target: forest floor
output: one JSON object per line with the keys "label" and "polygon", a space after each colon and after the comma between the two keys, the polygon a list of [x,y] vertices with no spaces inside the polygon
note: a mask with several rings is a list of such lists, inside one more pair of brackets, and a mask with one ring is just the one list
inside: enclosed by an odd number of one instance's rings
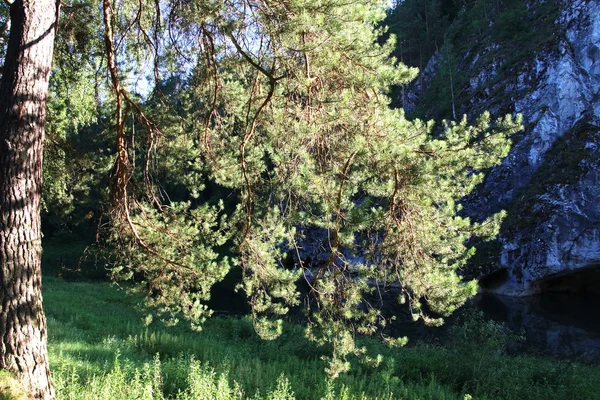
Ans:
{"label": "forest floor", "polygon": [[[327,348],[319,347],[303,337],[303,326],[296,323],[286,323],[282,337],[272,341],[264,341],[258,338],[249,319],[234,317],[213,317],[200,332],[190,330],[184,320],[175,326],[167,327],[158,320],[146,325],[145,314],[135,299],[113,284],[101,281],[79,281],[66,279],[51,268],[46,268],[43,285],[49,336],[49,347],[53,379],[59,399],[220,399],[316,400],[321,399],[545,399],[600,399],[597,385],[600,380],[600,366],[557,360],[541,357],[508,355],[504,350],[505,331],[498,324],[476,317],[454,328],[452,339],[442,344],[412,343],[402,348],[388,348],[375,338],[360,338],[372,356],[381,355],[383,361],[376,367],[365,365],[354,359],[350,372],[331,382],[325,374]],[[45,263],[56,263],[56,249],[46,245]]]}

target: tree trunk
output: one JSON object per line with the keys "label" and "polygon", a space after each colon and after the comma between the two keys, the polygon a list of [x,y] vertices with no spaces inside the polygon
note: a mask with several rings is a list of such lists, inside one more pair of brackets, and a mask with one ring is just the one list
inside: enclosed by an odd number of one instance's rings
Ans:
{"label": "tree trunk", "polygon": [[41,279],[41,245],[40,212],[42,181],[42,155],[48,83],[51,68],[53,47],[59,3],[55,0],[16,0],[10,6],[11,30],[0,87],[0,336],[0,368],[14,373],[32,398],[52,399],[54,394],[50,379],[47,350],[46,322],[42,306]]}

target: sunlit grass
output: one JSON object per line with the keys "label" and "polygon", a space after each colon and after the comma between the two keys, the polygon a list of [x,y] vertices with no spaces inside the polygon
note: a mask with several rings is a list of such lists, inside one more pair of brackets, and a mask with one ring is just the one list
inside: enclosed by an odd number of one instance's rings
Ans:
{"label": "sunlit grass", "polygon": [[147,326],[142,323],[144,314],[135,308],[135,302],[116,287],[108,283],[67,282],[53,277],[44,277],[44,293],[48,320],[49,344],[53,377],[59,398],[70,399],[281,399],[464,399],[470,396],[475,399],[598,399],[596,387],[600,377],[600,368],[542,358],[505,355],[497,338],[502,335],[497,325],[476,321],[456,331],[456,341],[443,347],[420,344],[398,349],[387,348],[376,340],[364,340],[374,353],[384,355],[384,360],[377,369],[355,362],[351,371],[333,383],[329,382],[324,372],[325,364],[321,357],[328,352],[303,338],[303,327],[288,323],[281,338],[273,341],[261,341],[254,332],[251,321],[243,318],[212,318],[201,332],[192,331],[183,324],[167,328],[157,321]]}

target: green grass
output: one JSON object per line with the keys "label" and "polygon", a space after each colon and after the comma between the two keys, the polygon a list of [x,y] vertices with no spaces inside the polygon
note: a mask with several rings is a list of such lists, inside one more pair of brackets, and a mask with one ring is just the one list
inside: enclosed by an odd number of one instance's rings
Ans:
{"label": "green grass", "polygon": [[598,399],[596,384],[600,378],[600,367],[529,356],[508,356],[503,351],[505,336],[501,327],[476,316],[454,330],[453,341],[443,346],[413,344],[400,349],[390,349],[374,338],[361,339],[361,344],[368,347],[372,355],[381,354],[384,361],[376,368],[364,365],[355,360],[351,371],[331,384],[326,377],[323,356],[328,354],[328,349],[319,347],[303,338],[303,327],[294,323],[286,324],[282,337],[273,341],[261,341],[254,332],[252,322],[244,318],[211,318],[201,332],[191,331],[184,322],[168,328],[157,320],[146,326],[143,321],[146,314],[137,307],[136,300],[114,285],[98,280],[101,270],[95,268],[90,272],[84,264],[76,274],[65,276],[53,262],[60,260],[64,266],[76,265],[85,245],[59,238],[44,243],[44,296],[48,325],[51,368],[59,399],[241,399],[437,399],[539,399]]}
{"label": "green grass", "polygon": [[27,396],[25,391],[21,385],[18,381],[13,375],[6,371],[0,369],[0,400],[27,400]]}
{"label": "green grass", "polygon": [[49,345],[53,378],[60,399],[236,399],[240,398],[293,399],[461,399],[470,396],[475,399],[598,399],[596,386],[600,376],[600,368],[578,364],[528,356],[507,356],[502,350],[502,332],[498,325],[483,321],[473,321],[456,330],[453,342],[443,347],[420,344],[398,349],[388,349],[376,340],[364,340],[374,353],[383,355],[384,360],[377,369],[356,362],[351,372],[330,384],[323,372],[326,364],[320,358],[328,351],[304,340],[302,326],[288,323],[281,338],[273,341],[261,341],[254,332],[251,321],[241,318],[212,318],[201,332],[192,331],[182,324],[168,328],[156,321],[147,326],[142,323],[144,314],[136,309],[134,300],[109,283],[71,282],[47,276],[43,282],[49,334]]}
{"label": "green grass", "polygon": [[[167,397],[174,398],[192,389],[191,381],[212,379],[217,387],[224,376],[231,390],[236,387],[248,397],[260,393],[267,397],[285,383],[298,399],[313,399],[324,397],[328,392],[328,382],[323,371],[326,364],[319,358],[326,352],[303,339],[303,330],[300,326],[289,324],[280,339],[273,341],[262,341],[254,333],[251,320],[230,318],[215,318],[209,321],[201,333],[186,328],[183,324],[173,327],[165,327],[157,322],[144,326],[142,313],[136,311],[132,299],[108,283],[68,282],[47,276],[43,282],[50,343],[51,362],[59,398],[111,398],[108,393],[118,391],[121,398],[146,398],[140,387],[152,388]],[[386,379],[373,380],[371,376],[349,375],[338,382],[333,390],[340,392],[345,384],[354,395],[347,398],[361,398],[363,391],[370,398],[387,398],[392,391],[406,398],[453,399],[457,397],[427,377],[421,382],[406,385],[392,384]],[[370,374],[374,376],[378,373],[374,370]],[[103,381],[111,388],[102,386]]]}

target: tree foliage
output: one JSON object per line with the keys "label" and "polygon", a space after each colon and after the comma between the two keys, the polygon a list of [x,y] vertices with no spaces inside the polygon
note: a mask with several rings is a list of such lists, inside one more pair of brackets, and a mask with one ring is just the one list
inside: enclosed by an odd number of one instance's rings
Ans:
{"label": "tree foliage", "polygon": [[[258,334],[268,339],[276,336],[281,328],[281,316],[300,302],[296,281],[304,278],[309,285],[307,335],[318,343],[334,345],[328,370],[332,377],[348,369],[349,356],[365,352],[354,344],[355,334],[372,334],[386,324],[379,310],[366,301],[375,280],[401,285],[400,301],[408,301],[415,316],[435,322],[422,307],[439,315],[448,315],[475,292],[475,282],[462,282],[458,272],[473,252],[465,244],[472,235],[489,236],[495,233],[500,215],[479,225],[458,216],[458,203],[483,177],[483,171],[499,162],[509,152],[508,136],[520,127],[510,116],[493,122],[487,113],[475,121],[446,122],[433,134],[434,123],[407,119],[402,110],[388,108],[390,86],[406,84],[418,73],[391,57],[396,41],[377,42],[386,29],[379,24],[386,14],[386,2],[367,0],[214,1],[204,0],[155,2],[105,1],[99,16],[94,4],[83,1],[69,5],[65,19],[104,21],[103,29],[87,22],[64,30],[54,74],[49,141],[55,140],[47,156],[47,205],[57,212],[84,192],[112,202],[111,210],[97,206],[93,219],[102,227],[115,277],[128,279],[134,289],[144,294],[160,318],[171,323],[184,316],[197,328],[211,312],[206,305],[212,284],[224,278],[230,268],[243,268],[243,279],[238,288],[247,294]],[[327,231],[326,262],[313,266],[298,256],[306,227]],[[110,174],[112,196],[99,187]],[[65,161],[67,156],[83,153],[75,163]]]}
{"label": "tree foliage", "polygon": [[[416,84],[412,85],[410,100],[410,117],[442,119],[447,118],[458,119],[453,109],[458,108],[459,113],[465,111],[471,114],[482,112],[480,108],[468,104],[473,96],[472,80],[473,74],[492,65],[496,66],[497,75],[484,84],[493,85],[499,80],[513,80],[518,74],[517,70],[559,36],[555,22],[559,14],[559,2],[555,0],[540,2],[523,0],[404,0],[388,12],[382,24],[389,26],[388,32],[383,35],[384,39],[391,35],[396,35],[398,42],[393,54],[400,61],[410,66],[415,66],[423,70],[428,67],[426,79],[422,74]],[[392,106],[406,107],[406,89],[401,86],[392,89]],[[489,97],[497,104],[502,102],[504,93],[492,93]]]}

